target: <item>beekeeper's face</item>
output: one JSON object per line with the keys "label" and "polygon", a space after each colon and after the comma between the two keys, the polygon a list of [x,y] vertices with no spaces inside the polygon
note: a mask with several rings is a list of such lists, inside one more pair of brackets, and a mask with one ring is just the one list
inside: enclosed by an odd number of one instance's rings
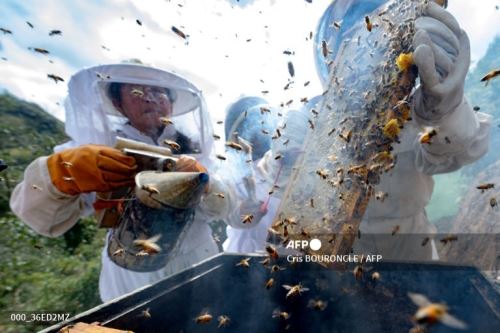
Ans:
{"label": "beekeeper's face", "polygon": [[162,87],[123,83],[120,88],[120,100],[113,100],[113,103],[118,110],[129,119],[131,125],[142,132],[147,133],[153,129],[157,129],[162,126],[161,117],[171,117],[173,108],[167,89]]}

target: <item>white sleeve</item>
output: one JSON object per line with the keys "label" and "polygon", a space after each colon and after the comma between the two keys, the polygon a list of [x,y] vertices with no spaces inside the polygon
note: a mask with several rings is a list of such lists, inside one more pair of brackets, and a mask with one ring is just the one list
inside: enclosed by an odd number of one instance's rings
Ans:
{"label": "white sleeve", "polygon": [[416,114],[414,116],[417,123],[421,126],[432,126],[436,128],[438,134],[432,139],[431,144],[421,144],[418,139],[415,141],[416,161],[416,168],[421,172],[428,175],[451,172],[456,170],[479,159],[488,151],[489,141],[489,135],[491,124],[491,116],[481,113],[475,113],[465,98],[461,104],[452,112],[438,122],[428,123]]}
{"label": "white sleeve", "polygon": [[50,177],[47,165],[47,157],[45,156],[36,159],[25,169],[23,181],[16,186],[10,198],[10,206],[12,211],[22,220],[38,233],[50,237],[56,237],[61,235],[75,225],[81,216],[89,215],[93,212],[92,203],[94,198],[94,194],[68,195],[59,191],[52,183]]}

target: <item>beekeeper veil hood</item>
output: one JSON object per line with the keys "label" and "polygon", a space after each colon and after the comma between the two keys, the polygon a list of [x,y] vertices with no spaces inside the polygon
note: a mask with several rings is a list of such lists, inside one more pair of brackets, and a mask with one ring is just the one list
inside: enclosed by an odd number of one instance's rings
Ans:
{"label": "beekeeper veil hood", "polygon": [[[82,70],[72,77],[68,85],[69,93],[65,103],[66,115],[66,132],[78,145],[91,143],[113,146],[117,136],[124,136],[151,144],[166,145],[165,140],[177,141],[182,147],[182,151],[172,151],[176,153],[190,154],[200,159],[208,158],[213,143],[211,123],[201,91],[184,78],[170,72],[138,64],[114,64],[98,66]],[[121,99],[126,99],[133,108],[136,122],[118,107],[117,96]],[[148,125],[148,116],[151,126],[155,127],[158,135],[147,135],[147,131],[135,124]]]}

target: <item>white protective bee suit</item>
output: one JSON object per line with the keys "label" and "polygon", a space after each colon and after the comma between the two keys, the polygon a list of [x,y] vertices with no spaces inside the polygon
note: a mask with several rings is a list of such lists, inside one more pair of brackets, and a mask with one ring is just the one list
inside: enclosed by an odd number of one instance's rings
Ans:
{"label": "white protective bee suit", "polygon": [[[212,126],[201,92],[188,81],[172,73],[136,64],[117,64],[99,66],[80,71],[72,77],[69,83],[69,94],[65,103],[66,113],[66,132],[72,140],[53,149],[57,151],[90,143],[113,146],[117,135],[149,144],[157,145],[162,143],[164,139],[173,139],[177,130],[199,145],[202,153],[191,155],[208,169],[210,188],[196,209],[194,221],[179,249],[179,255],[171,260],[164,269],[146,273],[136,272],[119,267],[109,259],[105,248],[102,253],[102,266],[99,284],[101,299],[107,301],[149,284],[188,267],[218,253],[218,248],[212,237],[208,222],[214,219],[227,219],[236,205],[231,189],[216,178],[211,156],[212,139]],[[93,213],[93,204],[96,198],[95,193],[85,193],[73,196],[59,192],[51,182],[47,166],[47,157],[40,157],[33,161],[27,168],[24,174],[24,180],[15,188],[10,201],[12,211],[37,232],[45,236],[56,237],[64,233],[77,223],[79,218]],[[175,125],[165,127],[164,132],[156,142],[127,123],[127,119],[115,109],[107,93],[107,88],[110,82],[117,82],[159,86],[168,88],[175,97],[172,119]],[[44,191],[33,191],[32,184],[38,184]],[[221,200],[212,193],[224,193],[225,199]],[[234,217],[229,220],[238,222]]]}
{"label": "white protective bee suit", "polygon": [[[407,123],[400,137],[400,143],[393,144],[393,154],[397,160],[395,168],[382,176],[380,184],[376,186],[376,191],[384,191],[388,196],[382,201],[371,199],[360,227],[362,238],[355,241],[354,252],[382,254],[384,259],[405,260],[429,260],[437,255],[431,246],[422,246],[422,234],[431,235],[437,230],[427,220],[425,208],[431,197],[434,184],[432,175],[454,171],[477,160],[487,152],[491,119],[488,115],[474,112],[463,95],[464,82],[470,63],[470,47],[468,37],[450,13],[431,2],[423,16],[416,21],[416,33],[413,43],[414,51],[413,58],[419,70],[420,84],[414,93],[412,109],[412,120]],[[317,67],[325,89],[328,88],[329,76],[327,64],[335,57],[342,40],[348,40],[350,27],[357,22],[362,22],[365,16],[386,2],[385,0],[336,0],[328,7],[319,23],[314,45],[320,45],[325,40],[331,52],[325,60],[320,47],[315,50]],[[264,232],[253,231],[235,236],[231,250],[262,250],[265,239]],[[439,132],[430,144],[421,144],[419,138],[426,126],[433,126]],[[399,225],[399,233],[418,236],[400,238],[374,237],[378,234],[390,234]],[[268,158],[269,174],[278,175],[279,166],[273,159]],[[338,30],[331,26],[333,21],[342,22],[342,28]],[[269,216],[267,223],[262,229],[267,228],[274,216]],[[256,244],[252,249],[242,244]]]}

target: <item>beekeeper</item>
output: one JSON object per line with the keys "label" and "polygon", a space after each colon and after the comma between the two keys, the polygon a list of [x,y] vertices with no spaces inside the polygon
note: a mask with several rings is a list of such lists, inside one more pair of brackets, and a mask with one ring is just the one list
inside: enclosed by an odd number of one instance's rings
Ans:
{"label": "beekeeper", "polygon": [[[383,254],[384,258],[421,260],[431,258],[431,246],[422,246],[422,238],[417,234],[433,234],[436,228],[427,221],[425,208],[431,197],[434,183],[431,175],[454,171],[477,160],[487,152],[489,139],[490,119],[487,115],[474,112],[464,96],[464,81],[470,65],[470,46],[468,37],[451,13],[431,1],[421,17],[416,20],[416,32],[413,42],[413,58],[418,69],[420,84],[414,93],[412,109],[412,120],[406,124],[399,143],[395,143],[393,153],[397,159],[396,167],[390,172],[384,175],[375,190],[387,193],[385,200],[371,200],[360,227],[363,236],[355,242],[355,249]],[[342,41],[349,39],[352,32],[351,27],[387,1],[380,0],[358,1],[354,0],[337,0],[332,3],[324,13],[319,23],[315,37],[316,45],[321,45],[321,41],[326,41],[330,52],[326,61],[318,48],[315,56],[317,68],[324,88],[328,88],[329,76],[327,64],[335,58]],[[437,128],[439,135],[433,138],[432,144],[421,144],[418,139],[426,126]],[[400,234],[418,235],[414,237],[393,238],[389,237],[370,237],[371,234],[390,234],[398,225]],[[341,22],[341,26],[338,30],[331,27],[332,22]]]}
{"label": "beekeeper", "polygon": [[[236,102],[229,107],[226,114],[225,127],[226,137],[238,136],[244,139],[254,148],[251,155],[253,163],[240,162],[241,167],[231,169],[238,170],[246,175],[234,175],[237,193],[242,202],[258,203],[258,205],[248,204],[247,214],[255,215],[252,223],[227,227],[227,238],[223,245],[224,252],[247,253],[264,251],[268,232],[274,219],[293,167],[302,152],[302,146],[308,130],[308,119],[304,111],[289,110],[279,122],[276,117],[278,111],[272,107],[263,99],[251,97],[246,97]],[[255,184],[253,188],[248,186],[247,174],[254,180]],[[242,157],[239,161],[250,160]],[[262,113],[262,108],[270,111]],[[246,213],[243,208],[241,213]]]}
{"label": "beekeeper", "polygon": [[[196,209],[194,220],[178,250],[179,255],[172,259],[164,269],[146,273],[140,273],[122,268],[110,260],[105,248],[102,255],[102,267],[99,284],[101,299],[107,301],[134,290],[194,264],[218,252],[218,248],[211,235],[211,229],[207,223],[213,219],[224,219],[231,214],[234,204],[231,189],[214,176],[215,169],[211,156],[213,140],[211,123],[201,91],[185,79],[173,73],[142,65],[129,63],[98,66],[83,70],[75,74],[69,82],[69,92],[65,105],[66,117],[65,130],[71,141],[55,147],[53,155],[36,158],[25,170],[23,181],[15,188],[10,201],[12,211],[37,232],[45,236],[56,237],[64,233],[77,223],[80,217],[92,214],[97,192],[107,192],[126,186],[134,186],[134,177],[137,167],[135,159],[113,148],[117,136],[123,137],[154,145],[165,145],[165,139],[174,141],[181,146],[172,152],[181,154],[175,171],[190,171],[205,172],[208,168],[209,189]],[[215,193],[224,193],[225,200],[215,197]],[[34,190],[34,184],[42,190]]]}

